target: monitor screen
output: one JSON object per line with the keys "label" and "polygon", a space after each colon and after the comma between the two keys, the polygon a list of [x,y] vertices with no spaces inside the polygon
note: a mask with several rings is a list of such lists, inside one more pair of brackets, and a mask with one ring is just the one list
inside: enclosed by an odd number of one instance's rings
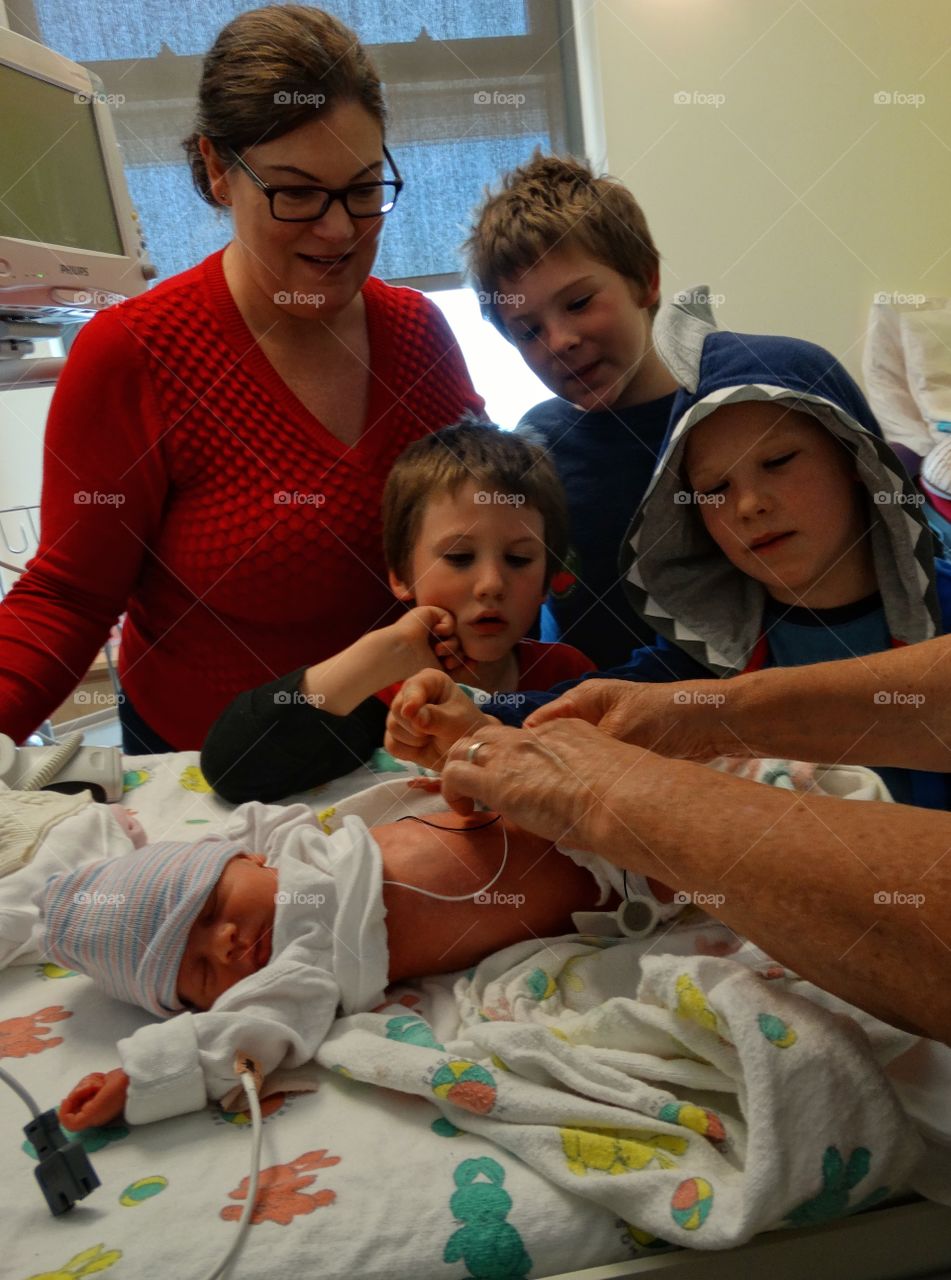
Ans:
{"label": "monitor screen", "polygon": [[124,253],[94,119],[92,103],[59,86],[0,63],[0,119],[18,123],[0,129],[0,174],[5,175],[0,186],[0,235],[41,243],[118,255]]}

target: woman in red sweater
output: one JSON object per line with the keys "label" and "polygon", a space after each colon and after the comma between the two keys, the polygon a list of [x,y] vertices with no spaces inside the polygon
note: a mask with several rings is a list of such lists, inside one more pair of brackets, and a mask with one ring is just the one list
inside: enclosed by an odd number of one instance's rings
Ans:
{"label": "woman in red sweater", "polygon": [[224,28],[204,62],[195,133],[185,142],[198,192],[210,204],[231,208],[235,234],[226,248],[150,292],[96,315],[78,336],[54,396],[46,429],[40,545],[35,558],[0,608],[0,731],[22,741],[78,684],[119,614],[126,613],[118,668],[126,697],[120,712],[126,752],[201,748],[208,727],[237,693],[337,652],[382,620],[391,607],[381,549],[380,496],[391,463],[410,441],[455,421],[465,409],[481,409],[458,348],[438,309],[413,290],[390,287],[370,275],[384,219],[403,186],[384,141],[385,110],[379,78],[352,31],[320,10],[287,4],[245,12]]}

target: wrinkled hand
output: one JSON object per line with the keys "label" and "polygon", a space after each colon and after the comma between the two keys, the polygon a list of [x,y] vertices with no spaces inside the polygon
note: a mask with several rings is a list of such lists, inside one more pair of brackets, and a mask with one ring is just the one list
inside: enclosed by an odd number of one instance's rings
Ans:
{"label": "wrinkled hand", "polygon": [[447,752],[458,739],[485,726],[496,726],[498,721],[479,710],[468,696],[443,672],[424,670],[406,681],[392,703],[387,721],[384,746],[393,756],[436,770],[440,769]]}
{"label": "wrinkled hand", "polygon": [[730,742],[736,743],[721,723],[724,695],[722,681],[698,681],[662,684],[616,680],[586,680],[556,700],[537,709],[526,718],[524,727],[534,729],[564,718],[584,720],[616,739],[643,747],[662,755],[684,759],[705,760],[717,754],[730,754]]}
{"label": "wrinkled hand", "polygon": [[[558,719],[534,731],[497,726],[480,726],[475,734],[454,744],[442,771],[442,791],[447,803],[459,813],[469,813],[476,800],[530,831],[564,845],[593,852],[605,852],[617,843],[617,822],[608,800],[612,789],[634,784],[633,776],[644,753],[615,740],[598,729],[579,720]],[[467,751],[474,742],[482,743],[473,762],[468,762]]]}
{"label": "wrinkled hand", "polygon": [[106,1073],[95,1072],[84,1077],[70,1092],[60,1105],[59,1120],[63,1127],[74,1132],[94,1127],[105,1126],[122,1117],[125,1105],[129,1082],[126,1073],[119,1068]]}
{"label": "wrinkled hand", "polygon": [[431,669],[450,671],[457,670],[463,665],[464,655],[462,645],[455,632],[456,626],[454,615],[441,607],[427,605],[412,608],[392,625],[393,640],[405,646],[411,655],[414,663],[414,670]]}

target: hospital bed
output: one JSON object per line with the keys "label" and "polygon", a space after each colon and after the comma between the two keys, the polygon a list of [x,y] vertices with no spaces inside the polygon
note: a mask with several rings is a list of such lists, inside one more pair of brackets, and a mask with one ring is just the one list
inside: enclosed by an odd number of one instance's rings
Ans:
{"label": "hospital bed", "polygon": [[[232,1273],[239,1280],[283,1276],[324,1280],[533,1279],[612,1280],[657,1274],[667,1280],[768,1274],[772,1278],[834,1275],[840,1280],[935,1275],[951,1269],[951,1209],[898,1191],[883,1206],[821,1226],[766,1232],[740,1248],[715,1251],[670,1248],[611,1210],[555,1185],[511,1152],[449,1118],[463,1115],[426,1098],[357,1080],[345,1067],[319,1067],[317,1093],[278,1097],[263,1125],[261,1212]],[[3,1276],[9,1280],[106,1274],[117,1279],[158,1274],[188,1280],[208,1275],[230,1245],[246,1192],[250,1138],[247,1114],[210,1108],[154,1125],[91,1130],[85,1141],[102,1186],[63,1217],[52,1218],[33,1178],[34,1156],[21,1134],[27,1116],[21,1101],[6,1089],[0,1091],[0,1134],[4,1135]],[[53,1106],[82,1075],[117,1065],[114,1042],[148,1020],[144,1012],[103,998],[85,978],[47,963],[11,968],[0,973],[0,1064],[28,1086],[42,1108]],[[211,793],[199,770],[197,752],[126,759],[126,800],[153,838],[200,838],[234,811]],[[452,977],[400,985],[387,995],[396,1022],[413,1023],[419,1010],[449,998]],[[322,824],[332,824],[335,809],[373,780],[360,773],[300,797]]]}

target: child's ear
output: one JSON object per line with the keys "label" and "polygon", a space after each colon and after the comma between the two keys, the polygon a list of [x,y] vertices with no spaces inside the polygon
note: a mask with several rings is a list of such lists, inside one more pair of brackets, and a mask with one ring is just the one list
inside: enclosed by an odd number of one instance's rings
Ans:
{"label": "child's ear", "polygon": [[412,588],[398,577],[396,571],[391,568],[388,572],[389,587],[398,600],[404,603],[411,603],[414,599],[414,592]]}
{"label": "child's ear", "polygon": [[660,274],[658,269],[654,274],[649,284],[643,287],[641,291],[641,299],[640,304],[642,308],[648,308],[654,305],[658,301],[660,294]]}

